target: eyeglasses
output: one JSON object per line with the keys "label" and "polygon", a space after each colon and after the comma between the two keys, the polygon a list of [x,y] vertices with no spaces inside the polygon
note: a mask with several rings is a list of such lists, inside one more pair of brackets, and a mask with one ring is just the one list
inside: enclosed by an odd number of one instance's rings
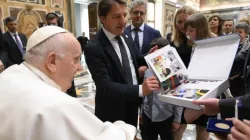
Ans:
{"label": "eyeglasses", "polygon": [[145,12],[141,11],[132,11],[133,14],[136,15],[140,14],[141,16],[145,15]]}

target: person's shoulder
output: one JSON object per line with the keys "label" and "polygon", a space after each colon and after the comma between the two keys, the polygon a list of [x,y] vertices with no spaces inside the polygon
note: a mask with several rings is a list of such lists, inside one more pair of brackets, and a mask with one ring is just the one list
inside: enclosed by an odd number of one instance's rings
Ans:
{"label": "person's shoulder", "polygon": [[20,33],[18,32],[19,37],[23,37],[23,38],[27,39],[26,35],[22,33]]}
{"label": "person's shoulder", "polygon": [[127,31],[131,30],[131,25],[128,25],[125,29],[125,31]]}
{"label": "person's shoulder", "polygon": [[99,53],[103,51],[103,47],[100,42],[93,40],[92,40],[88,42],[84,49],[84,54],[95,54]]}
{"label": "person's shoulder", "polygon": [[77,37],[78,40],[82,38],[80,35],[79,37]]}
{"label": "person's shoulder", "polygon": [[144,29],[147,29],[152,32],[156,33],[160,33],[159,30],[157,30],[153,28],[146,24],[143,25],[147,28]]}
{"label": "person's shoulder", "polygon": [[99,41],[94,40],[90,40],[86,46],[86,49],[97,49],[102,47]]}
{"label": "person's shoulder", "polygon": [[[40,108],[41,107],[52,104],[61,100],[66,100],[70,99],[70,96],[69,96],[63,92],[56,88],[49,85],[38,78],[25,67],[26,66],[20,65],[13,65],[7,69],[1,74],[0,81],[1,88],[0,89],[0,93],[4,92],[9,91],[10,94],[5,96],[10,96],[8,97],[14,96],[18,97],[18,96],[22,95],[22,99],[14,99],[12,100],[14,104],[18,106],[19,105],[23,107],[28,108],[31,110],[35,110]],[[11,89],[11,91],[8,90]]]}
{"label": "person's shoulder", "polygon": [[8,34],[10,33],[6,32],[4,34],[3,32],[3,37],[6,37],[10,35]]}

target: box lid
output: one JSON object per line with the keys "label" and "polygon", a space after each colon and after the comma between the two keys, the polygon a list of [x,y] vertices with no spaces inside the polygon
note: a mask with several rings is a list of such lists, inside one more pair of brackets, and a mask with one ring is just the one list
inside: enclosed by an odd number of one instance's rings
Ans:
{"label": "box lid", "polygon": [[222,36],[218,37],[201,40],[195,42],[196,46],[196,47],[192,56],[188,69],[188,78],[191,79],[210,79],[219,80],[228,79],[232,66],[239,44],[240,40],[240,36],[237,34],[232,34],[230,35]]}

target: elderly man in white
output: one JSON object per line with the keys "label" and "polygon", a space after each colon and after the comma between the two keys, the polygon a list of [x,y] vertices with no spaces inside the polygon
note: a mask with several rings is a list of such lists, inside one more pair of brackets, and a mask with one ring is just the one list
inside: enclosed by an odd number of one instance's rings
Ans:
{"label": "elderly man in white", "polygon": [[134,139],[136,131],[135,127],[120,121],[113,123],[100,121],[100,120],[84,108],[76,99],[71,97],[64,93],[71,85],[71,82],[75,73],[81,69],[80,62],[81,50],[81,46],[72,34],[61,28],[54,26],[46,26],[35,31],[31,36],[28,41],[26,52],[24,58],[25,60],[22,64],[13,66],[4,71],[0,76],[0,139],[3,140],[119,140],[129,140]]}

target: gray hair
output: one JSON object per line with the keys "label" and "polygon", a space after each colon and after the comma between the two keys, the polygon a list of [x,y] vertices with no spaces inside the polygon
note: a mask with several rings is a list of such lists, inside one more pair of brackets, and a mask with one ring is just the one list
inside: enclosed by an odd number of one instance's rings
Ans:
{"label": "gray hair", "polygon": [[145,7],[145,12],[147,8],[147,5],[145,1],[141,0],[134,0],[136,1],[132,1],[130,5],[130,12],[136,7],[142,5],[146,6]]}
{"label": "gray hair", "polygon": [[239,22],[235,25],[235,29],[243,29],[247,34],[249,31],[249,27],[247,23],[243,22]]}
{"label": "gray hair", "polygon": [[60,33],[51,37],[40,43],[32,48],[27,52],[26,53],[24,57],[24,60],[31,64],[38,64],[43,63],[46,57],[50,52],[54,52],[60,56],[60,58],[63,58],[65,54],[66,53],[65,48],[71,45],[73,40],[69,36],[69,35],[74,36],[69,33]]}

